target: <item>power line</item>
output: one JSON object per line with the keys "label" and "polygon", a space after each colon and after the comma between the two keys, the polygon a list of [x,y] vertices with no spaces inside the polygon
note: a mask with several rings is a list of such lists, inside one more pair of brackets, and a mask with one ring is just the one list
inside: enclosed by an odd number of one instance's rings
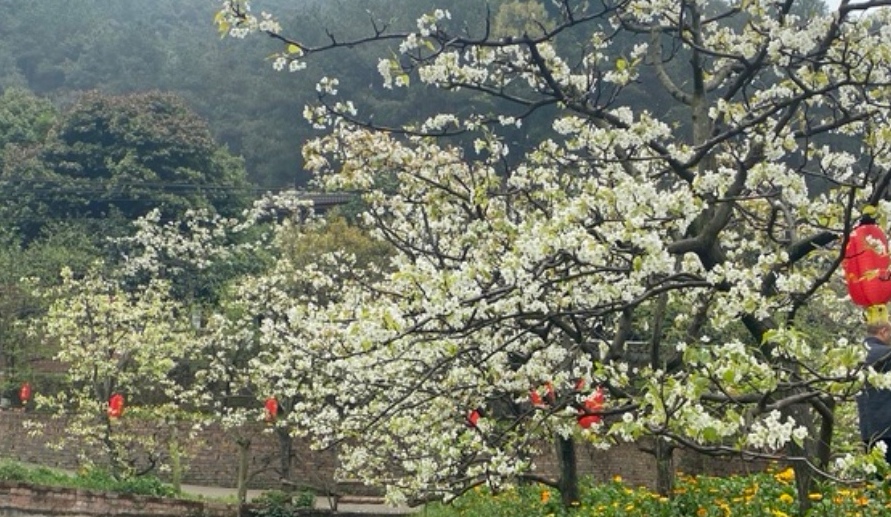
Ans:
{"label": "power line", "polygon": [[[278,193],[290,190],[297,190],[290,187],[265,188],[252,185],[234,185],[187,183],[149,182],[120,182],[101,179],[97,180],[76,179],[72,180],[61,180],[33,178],[0,179],[0,199],[17,199],[21,197],[21,190],[15,191],[23,187],[38,199],[49,199],[72,194],[79,197],[103,196],[89,201],[131,201],[137,199],[151,199],[146,193],[162,194],[160,193],[175,194],[200,193],[217,194],[226,193],[260,195],[271,193]],[[353,193],[334,193],[298,191],[299,195],[323,204],[342,204],[354,198]]]}

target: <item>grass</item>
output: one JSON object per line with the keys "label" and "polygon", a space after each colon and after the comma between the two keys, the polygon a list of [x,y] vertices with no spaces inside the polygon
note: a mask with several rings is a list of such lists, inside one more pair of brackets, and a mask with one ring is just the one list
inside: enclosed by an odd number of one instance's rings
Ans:
{"label": "grass", "polygon": [[[798,508],[795,496],[794,475],[790,469],[780,471],[729,477],[679,476],[673,497],[663,497],[645,488],[628,486],[618,477],[607,483],[584,483],[580,499],[570,508],[563,507],[558,493],[542,486],[527,485],[495,494],[483,489],[475,490],[448,504],[430,504],[423,513],[427,517],[497,517],[536,516],[661,517],[787,517],[797,515]],[[891,516],[891,489],[886,481],[854,486],[827,484],[808,496],[812,504],[808,517],[865,516]]]}
{"label": "grass", "polygon": [[[31,466],[11,461],[0,461],[0,481],[17,481],[33,485],[72,488],[80,488],[108,492],[199,500],[212,500],[232,504],[238,502],[233,494],[222,498],[210,498],[177,492],[172,486],[163,482],[155,476],[141,476],[122,479],[116,479],[108,473],[102,470],[95,469],[72,474],[62,470],[38,466]],[[293,493],[287,493],[276,490],[270,490],[253,499],[251,503],[259,507],[258,513],[266,517],[278,517],[290,514],[290,509],[312,507],[315,499],[314,493],[306,490]]]}
{"label": "grass", "polygon": [[163,497],[174,497],[179,495],[172,487],[153,476],[143,476],[120,479],[116,479],[107,472],[95,469],[73,474],[58,470],[45,467],[30,467],[20,463],[3,460],[0,464],[0,480],[7,481],[18,481],[34,485],[88,489],[102,491]]}

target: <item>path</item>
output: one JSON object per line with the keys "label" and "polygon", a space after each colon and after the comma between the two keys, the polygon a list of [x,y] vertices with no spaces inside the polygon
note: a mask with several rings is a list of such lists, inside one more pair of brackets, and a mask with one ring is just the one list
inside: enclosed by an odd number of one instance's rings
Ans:
{"label": "path", "polygon": [[[343,497],[338,504],[337,512],[360,514],[364,513],[378,515],[404,515],[418,512],[421,508],[395,507],[384,504],[378,498],[360,497]],[[234,501],[236,492],[235,488],[218,487],[184,484],[180,487],[183,493],[208,498],[223,499],[230,498]],[[314,507],[324,509],[330,508],[328,498],[318,496]],[[250,489],[247,494],[247,500],[250,501],[264,492],[264,490]]]}

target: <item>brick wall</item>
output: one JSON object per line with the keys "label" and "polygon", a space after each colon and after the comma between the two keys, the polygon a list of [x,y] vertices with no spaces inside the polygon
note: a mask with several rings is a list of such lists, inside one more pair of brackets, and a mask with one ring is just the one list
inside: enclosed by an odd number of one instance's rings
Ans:
{"label": "brick wall", "polygon": [[195,501],[168,499],[155,497],[121,494],[114,494],[89,490],[51,487],[41,487],[15,482],[0,482],[0,516],[5,517],[56,516],[77,517],[149,517],[153,516],[188,517],[229,517],[238,514],[236,506]]}
{"label": "brick wall", "polygon": [[[20,461],[73,470],[78,468],[78,451],[76,446],[57,451],[51,446],[64,432],[64,420],[52,418],[48,415],[37,413],[25,413],[15,410],[0,411],[0,457]],[[186,460],[183,483],[227,487],[234,487],[237,481],[238,449],[233,435],[216,425],[202,431],[197,440],[188,441],[181,437],[189,435],[184,427],[179,434],[180,440],[190,451],[190,458]],[[280,487],[277,470],[279,445],[276,436],[261,424],[240,430],[240,436],[250,438],[250,488],[263,488]],[[331,486],[336,466],[336,459],[333,453],[315,452],[295,442],[294,449],[295,458],[292,464],[292,481],[300,485],[319,489]],[[39,422],[45,427],[40,435],[29,435],[24,426],[27,420]],[[102,464],[103,457],[97,456],[90,456],[93,461]]]}
{"label": "brick wall", "polygon": [[[69,469],[77,469],[76,450],[55,451],[47,446],[64,431],[64,422],[40,414],[15,411],[0,411],[0,457]],[[655,458],[643,450],[648,447],[646,442],[639,444],[617,444],[605,452],[580,443],[577,448],[579,472],[600,481],[607,481],[618,475],[631,485],[655,487]],[[235,487],[238,461],[238,450],[233,437],[217,426],[202,431],[199,439],[189,443],[193,456],[188,460],[183,482],[189,484]],[[280,487],[277,471],[278,459],[278,442],[276,436],[260,425],[242,430],[241,435],[251,438],[250,459],[251,469],[255,474],[248,486],[260,489]],[[337,462],[335,454],[315,452],[295,441],[291,480],[296,484],[319,489],[334,487],[333,480]],[[675,451],[675,469],[688,473],[709,473],[721,475],[760,470],[764,468],[763,464],[735,459],[705,457],[689,451]],[[555,455],[549,450],[535,462],[542,473],[553,474],[557,472]],[[29,419],[38,420],[46,426],[43,436],[29,436],[24,428],[24,422]],[[375,492],[367,487],[352,485],[341,485],[335,488],[338,492],[363,495]]]}

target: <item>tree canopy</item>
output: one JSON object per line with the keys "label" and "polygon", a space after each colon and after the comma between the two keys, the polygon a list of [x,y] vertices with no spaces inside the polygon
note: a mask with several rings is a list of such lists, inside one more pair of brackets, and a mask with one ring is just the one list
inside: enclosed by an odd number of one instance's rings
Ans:
{"label": "tree canopy", "polygon": [[32,238],[49,219],[120,217],[130,222],[156,208],[167,218],[180,216],[190,209],[206,208],[230,214],[244,207],[251,192],[248,188],[243,163],[214,141],[206,124],[176,95],[154,92],[113,96],[89,91],[59,117],[50,130],[44,129],[46,114],[32,121],[19,121],[19,131],[45,132],[45,139],[30,138],[5,146],[2,175],[7,201],[4,211],[26,237]]}
{"label": "tree canopy", "polygon": [[[386,89],[429,88],[426,106],[448,106],[437,99],[472,90],[493,100],[392,125],[373,117],[333,75],[318,81],[318,100],[304,114],[326,134],[304,145],[304,161],[326,188],[361,191],[369,205],[363,219],[397,250],[392,273],[378,280],[339,278],[336,298],[294,302],[281,353],[300,374],[301,384],[279,386],[289,394],[310,383],[290,419],[322,444],[342,447],[345,468],[370,480],[390,479],[391,497],[451,497],[482,482],[497,487],[523,476],[536,477],[532,461],[554,435],[567,451],[573,437],[606,447],[615,441],[654,437],[657,442],[717,454],[789,459],[796,467],[803,508],[812,475],[853,475],[859,443],[850,424],[851,397],[865,379],[884,384],[884,377],[860,366],[858,310],[846,300],[837,271],[844,240],[864,206],[874,205],[884,221],[889,213],[888,38],[889,11],[878,2],[843,2],[830,13],[794,2],[678,2],[663,0],[608,0],[596,2],[555,2],[536,31],[512,22],[513,13],[466,25],[459,10],[431,9],[410,26],[376,21],[357,38],[304,38],[256,2],[224,1],[216,21],[222,33],[241,38],[259,31],[281,43],[272,66],[294,70],[331,51],[384,42],[399,44],[396,55],[381,55],[377,67]],[[602,423],[582,429],[575,419],[597,385],[607,391]],[[548,122],[548,132],[528,134],[522,146],[509,137],[535,117]],[[529,392],[545,385],[553,395],[546,404],[530,403]],[[833,339],[814,331],[814,321],[831,322]],[[515,28],[511,35],[491,33],[494,21]],[[380,177],[396,177],[395,189],[381,189]],[[845,461],[830,463],[830,452],[852,453]],[[639,104],[641,94],[660,100],[658,107]]]}

